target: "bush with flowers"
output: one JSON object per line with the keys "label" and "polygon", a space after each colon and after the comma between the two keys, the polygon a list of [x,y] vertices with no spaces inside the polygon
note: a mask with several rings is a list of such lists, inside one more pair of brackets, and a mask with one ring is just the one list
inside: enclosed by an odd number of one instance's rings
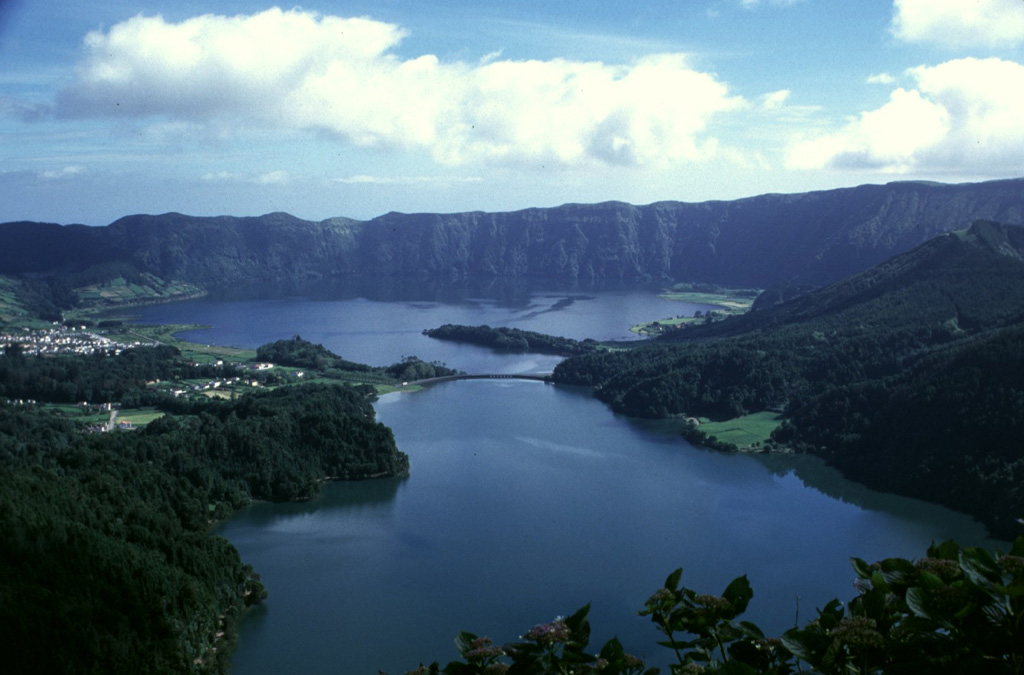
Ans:
{"label": "bush with flowers", "polygon": [[[740,619],[754,593],[745,575],[732,581],[720,595],[701,594],[681,585],[682,569],[675,570],[645,604],[639,614],[650,618],[664,638],[658,643],[672,652],[671,675],[788,675],[794,673],[825,675],[912,675],[936,673],[958,675],[1024,675],[1024,537],[1019,537],[1006,554],[976,548],[962,548],[952,541],[929,547],[925,557],[912,561],[895,557],[869,564],[859,558],[851,558],[859,594],[845,605],[836,599],[817,611],[816,618],[775,638],[766,637],[757,625]],[[498,645],[489,638],[463,632],[455,640],[461,658],[442,667],[437,662],[411,671],[406,675],[588,675],[654,675],[660,671],[625,651],[617,639],[608,640],[596,653],[589,651],[589,604],[570,616],[532,627],[514,643]]]}

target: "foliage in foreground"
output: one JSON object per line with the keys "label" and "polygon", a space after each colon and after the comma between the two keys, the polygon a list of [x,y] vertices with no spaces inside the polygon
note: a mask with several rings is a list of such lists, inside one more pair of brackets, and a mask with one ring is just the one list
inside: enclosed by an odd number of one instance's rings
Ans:
{"label": "foliage in foreground", "polygon": [[[802,627],[793,627],[780,638],[768,638],[757,625],[740,619],[754,593],[745,575],[732,581],[720,595],[701,594],[680,584],[682,569],[676,569],[647,601],[640,614],[649,617],[665,639],[657,643],[673,652],[672,675],[715,673],[726,675],[787,675],[798,672],[825,675],[896,675],[930,673],[965,675],[1024,674],[1024,537],[1016,539],[1009,554],[992,553],[980,548],[961,548],[953,541],[930,547],[925,557],[913,561],[894,557],[871,564],[853,557],[858,595],[845,605],[836,599],[817,611],[817,617]],[[417,668],[406,675],[494,675],[596,673],[607,675],[655,675],[657,668],[645,669],[644,661],[626,652],[616,638],[608,641],[597,653],[587,652],[590,630],[587,605],[571,616],[533,627],[516,642],[499,647],[488,638],[462,632],[455,641],[462,658],[442,667],[437,663]]]}

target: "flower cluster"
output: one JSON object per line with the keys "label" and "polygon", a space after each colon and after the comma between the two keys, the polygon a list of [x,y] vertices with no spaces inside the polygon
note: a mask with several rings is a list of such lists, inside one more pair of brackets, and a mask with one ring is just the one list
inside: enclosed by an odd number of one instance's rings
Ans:
{"label": "flower cluster", "polygon": [[463,657],[470,662],[482,662],[497,658],[506,654],[501,647],[494,644],[490,638],[486,637],[479,637],[472,641],[469,649],[463,653]]}
{"label": "flower cluster", "polygon": [[549,623],[539,624],[533,627],[524,635],[524,639],[532,641],[542,645],[549,645],[568,642],[571,635],[571,631],[566,623],[561,619],[557,619]]}
{"label": "flower cluster", "polygon": [[671,610],[676,602],[676,595],[669,589],[664,587],[659,589],[646,600],[645,605],[645,613],[664,612]]}
{"label": "flower cluster", "polygon": [[731,604],[729,600],[720,596],[707,594],[695,595],[694,600],[697,604],[710,609],[723,610],[731,609]]}
{"label": "flower cluster", "polygon": [[938,577],[947,583],[963,575],[957,560],[940,558],[926,557],[916,561],[915,565],[918,570],[930,573]]}
{"label": "flower cluster", "polygon": [[998,560],[999,564],[1005,572],[1015,577],[1024,574],[1024,557],[1015,555],[1001,555]]}
{"label": "flower cluster", "polygon": [[971,600],[971,594],[964,589],[953,586],[943,586],[931,590],[929,594],[929,603],[930,609],[941,614],[953,614],[963,609]]}
{"label": "flower cluster", "polygon": [[884,643],[884,637],[878,632],[876,623],[874,619],[861,616],[851,616],[843,619],[830,631],[830,635],[849,645],[857,647],[881,647]]}

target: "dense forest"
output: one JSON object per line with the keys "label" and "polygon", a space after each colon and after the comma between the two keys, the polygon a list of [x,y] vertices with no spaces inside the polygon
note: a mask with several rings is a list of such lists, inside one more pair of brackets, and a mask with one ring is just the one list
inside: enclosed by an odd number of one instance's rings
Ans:
{"label": "dense forest", "polygon": [[733,287],[781,288],[794,285],[821,286],[867,269],[945,232],[962,229],[979,218],[1014,224],[1024,224],[1024,182],[1019,179],[955,185],[904,182],[789,195],[771,194],[736,200],[698,203],[660,202],[642,207],[616,202],[528,209],[508,213],[386,214],[368,221],[335,218],[313,223],[280,212],[257,217],[194,217],[176,213],[127,216],[105,227],[22,222],[0,224],[0,273],[19,281],[23,302],[51,319],[74,306],[104,302],[107,295],[94,289],[113,283],[153,297],[176,297],[239,282],[321,279],[337,276],[379,279],[411,278],[435,280],[544,278],[571,281],[654,279],[713,283]]}
{"label": "dense forest", "polygon": [[[968,231],[943,236],[855,277],[775,306],[712,324],[688,327],[640,348],[572,357],[555,367],[555,381],[594,387],[595,395],[620,412],[643,417],[682,415],[727,419],[764,410],[778,410],[787,420],[773,435],[773,443],[821,455],[853,477],[871,486],[946,504],[982,519],[997,534],[1012,536],[1024,511],[1024,495],[1019,487],[1019,473],[1024,466],[1020,437],[1024,424],[1024,368],[1020,357],[1024,330],[1024,230],[979,222]],[[986,501],[971,497],[984,492]]]}
{"label": "dense forest", "polygon": [[445,324],[439,327],[425,330],[422,333],[432,338],[479,345],[503,352],[527,352],[551,354],[566,356],[592,353],[599,344],[593,339],[578,340],[507,327],[472,326]]}
{"label": "dense forest", "polygon": [[191,378],[213,378],[239,375],[242,371],[236,366],[225,366],[190,364],[179,358],[180,352],[173,346],[160,346],[128,350],[114,360],[103,354],[84,357],[67,355],[48,358],[23,357],[9,348],[6,358],[0,359],[0,398],[13,399],[30,399],[50,403],[113,402],[143,404],[154,397],[144,389],[147,382],[158,380],[170,381]]}
{"label": "dense forest", "polygon": [[[21,384],[30,385],[35,403],[0,403],[0,626],[0,643],[10,672],[152,673],[226,672],[238,615],[247,606],[260,601],[266,592],[256,575],[226,540],[208,534],[210,524],[255,499],[288,500],[313,498],[326,480],[406,475],[409,458],[397,450],[390,430],[377,422],[366,388],[315,384],[262,389],[233,400],[189,399],[144,392],[145,382],[155,376],[201,376],[204,367],[183,363],[172,348],[139,348],[118,356],[41,358],[7,355],[0,357],[4,396],[17,395]],[[92,433],[45,402],[60,402],[87,393],[98,396],[136,395],[167,414],[138,430]],[[61,378],[74,372],[68,389],[60,387]]]}

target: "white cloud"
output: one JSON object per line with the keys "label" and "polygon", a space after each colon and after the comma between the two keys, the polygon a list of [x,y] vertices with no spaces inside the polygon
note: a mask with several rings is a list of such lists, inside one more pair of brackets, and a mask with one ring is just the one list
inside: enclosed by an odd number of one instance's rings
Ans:
{"label": "white cloud", "polygon": [[66,116],[120,116],[169,118],[202,124],[229,121],[334,134],[356,145],[426,149],[436,160],[453,165],[479,161],[524,162],[584,165],[589,163],[648,164],[702,159],[715,152],[717,142],[708,132],[709,122],[745,104],[713,75],[692,69],[682,54],[655,54],[626,65],[564,60],[532,61],[501,60],[498,52],[475,63],[443,63],[431,54],[405,60],[392,52],[406,34],[399,26],[366,19],[349,19],[275,8],[255,15],[233,17],[206,15],[172,24],[159,17],[140,16],[86,36],[86,53],[75,82],[59,95],[59,111]]}
{"label": "white cloud", "polygon": [[893,91],[888,102],[878,109],[863,113],[837,132],[797,143],[789,149],[788,164],[795,168],[868,168],[903,174],[912,170],[978,172],[997,170],[1019,171],[1020,157],[1024,155],[1024,95],[1024,65],[1005,60],[968,58],[945,62],[937,66],[920,66],[906,72],[918,85],[910,90],[899,88]]}
{"label": "white cloud", "polygon": [[791,91],[787,89],[769,93],[762,96],[761,100],[762,108],[766,110],[776,110],[782,107],[790,97]]}
{"label": "white cloud", "polygon": [[206,182],[233,182],[242,180],[242,176],[238,173],[226,171],[220,171],[218,172],[210,172],[206,173],[202,176],[202,180]]}
{"label": "white cloud", "polygon": [[934,43],[945,46],[1014,45],[1024,43],[1024,3],[1019,0],[895,0],[891,30],[897,38],[910,42]]}
{"label": "white cloud", "polygon": [[890,85],[896,83],[896,78],[888,73],[871,74],[866,80],[866,83],[871,84],[877,84]]}
{"label": "white cloud", "polygon": [[76,165],[70,165],[58,170],[48,170],[41,173],[39,177],[52,180],[72,177],[80,174],[85,171],[84,167]]}
{"label": "white cloud", "polygon": [[291,176],[287,171],[277,170],[259,174],[246,174],[223,170],[214,172],[208,172],[202,175],[201,180],[210,183],[243,184],[270,185],[279,185],[291,183]]}
{"label": "white cloud", "polygon": [[288,172],[281,170],[277,170],[262,174],[256,178],[256,182],[262,185],[269,185],[284,184],[290,181]]}

